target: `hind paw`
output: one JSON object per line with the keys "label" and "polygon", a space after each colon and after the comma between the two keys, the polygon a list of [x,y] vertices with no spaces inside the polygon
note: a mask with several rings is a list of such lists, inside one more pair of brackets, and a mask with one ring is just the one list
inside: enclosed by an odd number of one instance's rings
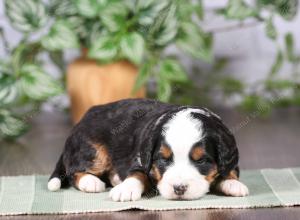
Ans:
{"label": "hind paw", "polygon": [[56,191],[60,189],[61,187],[61,180],[59,178],[55,177],[53,178],[51,178],[48,183],[48,190],[52,191]]}

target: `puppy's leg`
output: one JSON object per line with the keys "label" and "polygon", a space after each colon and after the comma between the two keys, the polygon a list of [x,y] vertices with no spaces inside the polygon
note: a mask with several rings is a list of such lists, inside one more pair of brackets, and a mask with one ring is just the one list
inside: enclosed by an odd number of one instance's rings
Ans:
{"label": "puppy's leg", "polygon": [[225,195],[239,197],[247,196],[249,193],[248,187],[246,185],[239,181],[239,173],[238,169],[231,171],[228,176],[219,180],[218,181],[216,185],[216,190],[217,190],[225,194]]}
{"label": "puppy's leg", "polygon": [[105,189],[105,183],[100,180],[100,177],[108,173],[112,170],[112,166],[111,159],[105,146],[100,144],[89,142],[81,142],[79,146],[85,149],[78,151],[78,150],[73,154],[68,157],[68,172],[70,177],[70,181],[71,185],[80,190],[84,192],[103,192]]}
{"label": "puppy's leg", "polygon": [[105,189],[105,183],[100,180],[97,176],[87,173],[75,173],[74,175],[74,179],[75,187],[80,190],[84,192],[92,193],[103,192]]}
{"label": "puppy's leg", "polygon": [[147,175],[141,172],[134,172],[134,173],[128,176],[123,182],[111,189],[109,196],[113,201],[123,201],[121,202],[128,201],[134,201],[140,199],[143,193],[148,189],[149,185],[149,180]]}

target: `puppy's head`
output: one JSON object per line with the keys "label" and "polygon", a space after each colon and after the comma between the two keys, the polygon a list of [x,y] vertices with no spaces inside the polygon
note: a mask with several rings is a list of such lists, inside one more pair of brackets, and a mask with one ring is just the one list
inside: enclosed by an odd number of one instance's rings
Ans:
{"label": "puppy's head", "polygon": [[236,149],[234,138],[223,124],[220,119],[206,111],[199,109],[188,109],[190,108],[179,111],[175,114],[167,121],[163,127],[161,137],[153,157],[151,174],[157,181],[157,187],[161,195],[168,199],[182,199],[187,200],[198,199],[209,191],[210,185],[218,175],[225,175],[237,165],[238,153]]}

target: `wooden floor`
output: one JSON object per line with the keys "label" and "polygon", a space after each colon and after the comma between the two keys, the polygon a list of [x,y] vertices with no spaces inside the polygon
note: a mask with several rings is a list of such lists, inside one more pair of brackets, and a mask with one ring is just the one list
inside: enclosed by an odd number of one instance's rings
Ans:
{"label": "wooden floor", "polygon": [[[279,110],[267,119],[260,119],[256,116],[260,112],[255,112],[251,114],[240,114],[234,111],[228,110],[221,110],[217,111],[223,118],[226,123],[232,130],[236,136],[240,152],[240,165],[242,169],[268,168],[272,167],[277,168],[296,166],[300,166],[300,109],[291,109],[287,110]],[[0,143],[0,175],[49,174],[53,169],[57,159],[62,150],[65,139],[71,129],[71,125],[67,116],[62,113],[43,113],[37,115],[32,123],[32,130],[26,135],[20,139],[19,143],[12,143],[8,144]],[[111,213],[68,215],[32,216],[4,217],[0,219],[92,219],[108,220],[113,219],[131,220],[140,219],[144,220],[167,219],[218,219],[226,220],[233,219],[300,219],[300,207],[292,207],[289,208],[247,209],[207,210],[175,211],[152,212],[147,211],[131,211]]]}

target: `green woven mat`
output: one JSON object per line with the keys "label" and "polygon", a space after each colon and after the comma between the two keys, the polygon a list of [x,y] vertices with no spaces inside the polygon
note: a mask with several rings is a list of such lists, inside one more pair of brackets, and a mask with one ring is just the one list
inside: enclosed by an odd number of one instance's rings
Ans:
{"label": "green woven mat", "polygon": [[246,197],[229,197],[218,195],[209,194],[199,200],[189,201],[169,201],[160,197],[144,198],[141,200],[133,202],[113,202],[108,197],[108,192],[100,193],[84,193],[71,188],[61,190],[57,192],[48,192],[47,187],[48,176],[30,176],[0,177],[0,215],[37,214],[54,214],[77,213],[93,212],[116,211],[126,210],[134,208],[145,210],[164,210],[187,209],[220,208],[248,208],[263,207],[286,206],[300,205],[300,168],[288,168],[286,169],[271,169],[243,171],[241,175],[241,180],[249,187],[250,195]]}

